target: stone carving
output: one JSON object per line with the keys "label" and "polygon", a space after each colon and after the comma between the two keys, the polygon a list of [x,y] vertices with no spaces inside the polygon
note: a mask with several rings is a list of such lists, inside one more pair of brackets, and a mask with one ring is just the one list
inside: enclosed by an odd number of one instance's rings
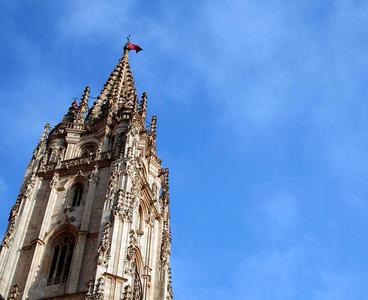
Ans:
{"label": "stone carving", "polygon": [[163,230],[161,248],[161,258],[163,269],[168,269],[170,265],[170,261],[169,260],[171,252],[171,231],[169,223],[166,221],[164,221],[164,225]]}
{"label": "stone carving", "polygon": [[110,244],[111,246],[110,237],[110,232],[111,224],[108,222],[107,222],[104,227],[104,229],[100,245],[98,248],[98,264],[104,266],[106,266],[108,262],[110,255],[109,257]]}
{"label": "stone carving", "polygon": [[102,276],[98,278],[96,283],[95,286],[93,281],[90,281],[89,284],[88,291],[85,297],[86,300],[103,300],[104,298],[104,287],[105,283],[104,276],[103,278]]}
{"label": "stone carving", "polygon": [[18,215],[23,196],[21,195],[17,198],[16,202],[12,208],[8,221],[8,227],[2,243],[0,247],[4,247],[8,248],[12,240],[15,229],[16,219]]}
{"label": "stone carving", "polygon": [[113,165],[111,174],[110,179],[109,185],[106,194],[105,209],[110,209],[110,207],[114,200],[116,194],[117,184],[118,186],[119,171],[121,163],[121,161],[120,160],[116,160]]}
{"label": "stone carving", "polygon": [[119,189],[118,191],[116,200],[114,204],[113,210],[112,210],[114,218],[116,216],[117,216],[121,217],[121,213],[122,213],[124,206],[125,193],[124,190]]}
{"label": "stone carving", "polygon": [[8,221],[8,227],[1,245],[1,247],[4,247],[9,248],[10,245],[13,239],[13,237],[15,230],[16,220],[19,214],[20,207],[23,201],[30,198],[31,195],[35,184],[36,178],[36,177],[35,173],[32,173],[27,181],[27,183],[24,189],[24,192],[19,194],[19,195],[10,213]]}
{"label": "stone carving", "polygon": [[87,86],[84,91],[79,107],[78,115],[77,116],[77,123],[79,124],[83,124],[85,120],[85,115],[88,109],[88,102],[90,94],[90,88]]}
{"label": "stone carving", "polygon": [[153,197],[153,201],[157,201],[158,190],[157,185],[156,183],[153,183],[151,188]]}
{"label": "stone carving", "polygon": [[23,193],[25,198],[29,198],[30,197],[34,187],[36,181],[36,177],[35,173],[32,173],[30,177],[27,182],[25,189]]}
{"label": "stone carving", "polygon": [[119,190],[118,193],[117,199],[114,206],[113,211],[113,215],[114,217],[118,217],[124,221],[126,222],[130,222],[131,223],[133,219],[133,211],[136,206],[137,206],[133,196],[132,193],[128,192],[125,193],[123,190]]}
{"label": "stone carving", "polygon": [[51,190],[56,188],[56,186],[58,182],[59,177],[59,173],[57,172],[55,172],[52,179],[51,178],[50,184],[50,188]]}
{"label": "stone carving", "polygon": [[164,207],[168,206],[170,201],[169,186],[169,171],[166,167],[166,169],[162,170],[163,179],[162,194],[160,195],[160,199],[162,204]]}
{"label": "stone carving", "polygon": [[48,153],[46,152],[43,157],[40,163],[39,172],[45,172],[46,170],[46,166],[48,159]]}
{"label": "stone carving", "polygon": [[114,157],[113,156],[113,151],[111,151],[101,152],[98,159],[93,156],[93,155],[74,158],[72,159],[64,160],[58,163],[52,162],[50,162],[46,163],[47,159],[43,159],[41,163],[39,171],[42,172],[48,172],[57,169],[70,169],[70,168],[85,164],[89,165],[95,160],[109,160]]}
{"label": "stone carving", "polygon": [[88,291],[85,297],[86,300],[103,300],[104,298],[104,287],[105,283],[104,276],[103,278],[102,276],[98,278],[96,283],[95,286],[93,280],[89,282],[88,287]]}
{"label": "stone carving", "polygon": [[155,218],[155,213],[153,208],[151,208],[148,210],[147,219],[146,217],[146,222],[148,225],[153,226]]}
{"label": "stone carving", "polygon": [[101,154],[103,151],[103,139],[101,139],[98,146],[96,153],[96,155],[95,160],[99,160],[101,158]]}
{"label": "stone carving", "polygon": [[123,290],[122,295],[122,300],[142,300],[143,298],[143,289],[139,274],[137,272],[134,273],[133,282],[133,290],[130,285],[126,285]]}
{"label": "stone carving", "polygon": [[37,171],[37,167],[41,172],[47,161],[47,154],[46,150],[47,138],[49,134],[50,128],[50,124],[46,123],[43,133],[39,142],[35,150],[34,150],[32,158],[29,164],[29,168],[33,171],[31,172]]}
{"label": "stone carving", "polygon": [[172,280],[172,276],[171,267],[169,267],[168,270],[168,279],[167,290],[171,300],[172,298],[173,300],[173,295]]}
{"label": "stone carving", "polygon": [[96,184],[98,179],[98,173],[99,171],[97,163],[89,176],[89,182],[92,183]]}
{"label": "stone carving", "polygon": [[131,230],[129,234],[129,245],[127,249],[127,253],[125,263],[125,273],[128,274],[134,274],[136,270],[136,261],[135,263],[136,257],[136,249],[138,246],[138,237],[135,231]]}
{"label": "stone carving", "polygon": [[94,293],[94,299],[99,300],[103,300],[104,298],[104,286],[105,284],[104,277],[99,277],[97,281]]}
{"label": "stone carving", "polygon": [[133,295],[132,299],[135,300],[142,300],[143,298],[143,289],[142,284],[138,271],[136,270],[134,274],[134,282]]}
{"label": "stone carving", "polygon": [[87,300],[91,300],[93,299],[94,289],[94,281],[92,280],[90,280],[88,284],[88,291],[85,298]]}
{"label": "stone carving", "polygon": [[64,116],[63,121],[65,123],[69,122],[72,123],[76,122],[78,114],[79,108],[78,103],[74,100],[70,106],[67,114]]}
{"label": "stone carving", "polygon": [[65,148],[61,148],[59,152],[59,155],[57,160],[56,167],[57,169],[61,167],[62,163],[63,159],[64,161],[65,153]]}
{"label": "stone carving", "polygon": [[129,285],[125,286],[125,287],[122,294],[122,300],[132,300],[132,290],[130,285]]}
{"label": "stone carving", "polygon": [[9,297],[6,299],[10,300],[14,300],[18,299],[19,293],[20,295],[19,290],[19,286],[16,284],[15,284],[9,294]]}

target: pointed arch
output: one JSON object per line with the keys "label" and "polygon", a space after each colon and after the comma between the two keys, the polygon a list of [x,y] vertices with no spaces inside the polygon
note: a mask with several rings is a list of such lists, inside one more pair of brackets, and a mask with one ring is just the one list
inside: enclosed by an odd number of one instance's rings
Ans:
{"label": "pointed arch", "polygon": [[139,274],[142,275],[144,270],[144,266],[143,259],[140,249],[137,247],[135,247],[135,256],[136,268]]}
{"label": "pointed arch", "polygon": [[43,258],[41,271],[44,275],[42,277],[46,279],[46,285],[56,285],[67,282],[73,261],[73,258],[75,246],[78,240],[78,229],[70,223],[59,226],[48,234],[45,239],[46,249]]}
{"label": "pointed arch", "polygon": [[68,190],[71,187],[75,184],[78,183],[82,183],[84,186],[85,189],[88,181],[88,177],[84,175],[81,171],[79,171],[72,177],[67,180],[64,185],[64,189]]}

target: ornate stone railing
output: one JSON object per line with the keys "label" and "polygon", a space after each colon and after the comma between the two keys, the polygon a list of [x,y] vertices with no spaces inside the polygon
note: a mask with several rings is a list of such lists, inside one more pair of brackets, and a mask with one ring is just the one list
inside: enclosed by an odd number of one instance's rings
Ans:
{"label": "ornate stone railing", "polygon": [[103,152],[96,156],[94,155],[85,156],[67,160],[62,161],[58,163],[54,162],[49,162],[41,172],[46,172],[51,171],[57,169],[69,169],[75,166],[84,165],[84,164],[89,165],[96,161],[112,159],[114,155],[114,151],[105,151],[107,152]]}
{"label": "ornate stone railing", "polygon": [[67,123],[66,124],[66,128],[71,129],[76,129],[81,130],[85,129],[85,128],[84,124],[74,123],[69,122]]}
{"label": "ornate stone railing", "polygon": [[56,169],[57,162],[56,164],[56,162],[54,163],[49,163],[45,166],[44,171],[45,172],[46,172]]}
{"label": "ornate stone railing", "polygon": [[83,157],[80,157],[72,159],[62,161],[59,168],[62,169],[68,169],[71,167],[83,164],[87,164],[87,165],[91,164],[94,160],[94,156],[87,156]]}

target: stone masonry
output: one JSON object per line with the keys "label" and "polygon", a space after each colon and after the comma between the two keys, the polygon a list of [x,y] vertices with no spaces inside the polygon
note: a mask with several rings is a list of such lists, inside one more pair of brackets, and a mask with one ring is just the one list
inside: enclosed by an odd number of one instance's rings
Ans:
{"label": "stone masonry", "polygon": [[147,93],[138,99],[128,58],[129,51],[128,42],[125,46],[123,55],[108,79],[93,105],[89,109],[90,88],[86,87],[79,103],[74,101],[60,123],[53,128],[47,124],[30,162],[18,197],[10,213],[9,224],[1,245],[0,256],[0,298],[7,299],[88,299],[145,300],[173,300],[170,263],[171,246],[169,180],[169,173],[157,155],[156,136],[157,119],[154,115],[146,127],[147,109]]}

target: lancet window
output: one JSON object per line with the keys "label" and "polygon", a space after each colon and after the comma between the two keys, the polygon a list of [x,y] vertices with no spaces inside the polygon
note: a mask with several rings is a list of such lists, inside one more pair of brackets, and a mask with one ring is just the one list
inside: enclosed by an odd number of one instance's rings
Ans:
{"label": "lancet window", "polygon": [[62,235],[56,239],[53,243],[53,247],[52,251],[53,251],[51,264],[49,270],[47,281],[47,285],[54,285],[66,282],[68,278],[69,273],[74,249],[75,241],[73,237],[69,235]]}
{"label": "lancet window", "polygon": [[73,198],[72,201],[72,207],[80,206],[83,194],[83,185],[81,183],[77,183],[79,184],[74,185],[72,191]]}

